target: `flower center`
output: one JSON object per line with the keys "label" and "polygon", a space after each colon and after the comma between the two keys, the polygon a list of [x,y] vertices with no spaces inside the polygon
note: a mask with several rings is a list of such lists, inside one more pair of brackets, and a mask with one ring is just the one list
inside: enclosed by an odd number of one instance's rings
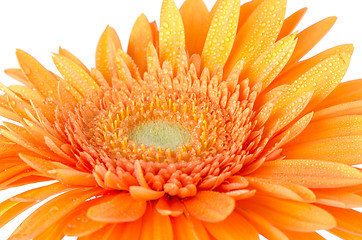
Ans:
{"label": "flower center", "polygon": [[157,148],[165,149],[169,148],[173,151],[175,151],[177,147],[182,145],[186,143],[190,143],[191,139],[190,133],[181,125],[177,123],[172,122],[163,120],[157,120],[153,121],[150,121],[136,125],[130,130],[129,139],[139,144],[143,144],[146,146],[154,146]]}

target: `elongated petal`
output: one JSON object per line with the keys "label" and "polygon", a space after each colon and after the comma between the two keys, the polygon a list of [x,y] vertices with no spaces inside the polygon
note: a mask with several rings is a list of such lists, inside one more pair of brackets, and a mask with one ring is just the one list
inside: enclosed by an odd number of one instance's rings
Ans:
{"label": "elongated petal", "polygon": [[210,222],[218,222],[224,220],[234,210],[235,204],[234,199],[223,194],[211,191],[202,191],[198,192],[196,196],[185,200],[184,203],[186,208],[188,212],[196,218],[203,221]]}
{"label": "elongated petal", "polygon": [[184,28],[182,20],[180,13],[175,4],[173,0],[164,0],[162,4],[161,11],[160,21],[159,40],[159,48],[160,60],[162,64],[166,60],[170,62],[174,68],[176,64],[176,58],[177,52],[179,48],[185,48],[185,35]]}
{"label": "elongated petal", "polygon": [[303,31],[301,32],[297,35],[298,41],[297,45],[289,62],[288,65],[291,65],[296,62],[300,59],[312,49],[328,32],[332,27],[336,21],[336,17],[328,17],[328,18],[321,20],[321,21],[314,24]]}
{"label": "elongated petal", "polygon": [[[78,240],[91,240],[95,239],[100,240],[108,240],[112,233],[116,228],[120,226],[118,224],[109,224],[97,231],[88,235],[79,237]],[[136,233],[135,234],[136,236]]]}
{"label": "elongated petal", "polygon": [[273,223],[275,226],[292,231],[311,232],[318,230],[324,229],[328,229],[332,228],[336,226],[336,222],[333,216],[326,211],[322,209],[311,204],[299,202],[285,200],[264,196],[259,196],[247,201],[245,208],[250,209],[263,216],[269,221]]}
{"label": "elongated petal", "polygon": [[323,208],[330,212],[335,218],[337,222],[337,228],[344,231],[354,234],[358,235],[358,236],[362,237],[362,213],[359,212],[351,209],[343,209],[331,207],[323,206]]}
{"label": "elongated petal", "polygon": [[335,235],[336,236],[340,237],[341,239],[356,240],[360,240],[361,238],[361,236],[357,235],[341,230],[337,228],[334,228],[327,231]]}
{"label": "elongated petal", "polygon": [[115,64],[115,60],[116,54],[118,49],[121,49],[121,44],[117,35],[114,29],[108,26],[103,33],[100,38],[97,46],[96,55],[96,66],[110,85],[112,78],[117,76]]}
{"label": "elongated petal", "polygon": [[[312,91],[310,92],[303,92],[298,98],[294,99],[288,99],[288,104],[281,108],[280,107],[281,104],[277,101],[274,105],[273,109],[267,122],[265,126],[265,131],[268,132],[274,131],[278,131],[283,128],[292,121],[299,115],[300,115],[305,108],[311,100],[312,96],[313,96],[313,92]],[[276,128],[275,130],[275,125],[277,125]]]}
{"label": "elongated petal", "polygon": [[92,174],[75,170],[71,169],[52,169],[54,170],[49,170],[47,173],[52,177],[66,184],[70,184],[74,185],[83,186],[93,187],[97,186],[97,184]]}
{"label": "elongated petal", "polygon": [[205,4],[202,0],[186,0],[183,4],[180,9],[180,13],[182,17],[185,29],[185,35],[186,47],[190,56],[193,54],[201,54],[205,41],[207,35],[209,24],[209,12]]}
{"label": "elongated petal", "polygon": [[282,26],[285,13],[286,4],[286,0],[264,0],[251,15],[237,34],[233,48],[228,60],[225,72],[229,73],[235,64],[242,58],[245,63],[245,68],[249,67],[250,63],[275,42]]}
{"label": "elongated petal", "polygon": [[316,193],[317,201],[318,203],[329,206],[341,208],[357,208],[362,207],[362,196],[360,196],[356,194],[341,190],[337,189],[317,189],[319,190],[314,190],[315,195]]}
{"label": "elongated petal", "polygon": [[100,199],[96,199],[96,200],[87,201],[69,216],[65,219],[66,223],[65,227],[64,228],[64,233],[68,236],[85,236],[97,231],[107,225],[108,223],[103,222],[95,221],[87,217],[87,212],[89,208],[90,207],[98,203]]}
{"label": "elongated petal", "polygon": [[33,238],[70,212],[72,210],[89,198],[97,195],[103,192],[103,189],[95,188],[96,189],[87,190],[79,189],[73,190],[54,198],[43,205],[34,212],[26,219],[22,223],[14,232],[9,239],[24,239],[24,240]]}
{"label": "elongated petal", "polygon": [[67,50],[60,47],[59,48],[59,55],[61,55],[69,59],[81,68],[86,72],[89,74],[90,74],[90,71],[88,69],[78,58],[68,51]]}
{"label": "elongated petal", "polygon": [[209,68],[212,72],[219,63],[223,67],[229,55],[233,45],[237,28],[237,23],[239,15],[240,6],[240,0],[227,0],[221,2],[218,6],[213,17],[207,36],[202,54],[202,59],[205,67]]}
{"label": "elongated petal", "polygon": [[295,184],[285,183],[281,183],[276,180],[272,180],[257,178],[249,177],[248,180],[250,184],[248,185],[256,189],[267,193],[271,196],[297,201],[306,202],[316,202],[316,197],[312,191],[305,187]]}
{"label": "elongated petal", "polygon": [[361,153],[362,149],[362,135],[355,136],[346,136],[323,139],[294,145],[290,144],[283,148],[283,154],[289,158],[296,158],[315,159],[329,161],[334,162],[338,162],[350,165],[361,164],[362,162],[362,157]]}
{"label": "elongated petal", "polygon": [[280,31],[278,36],[278,40],[283,38],[291,33],[293,33],[292,32],[298,24],[305,14],[307,10],[307,8],[302,8],[288,17],[284,20],[283,25]]}
{"label": "elongated petal", "polygon": [[82,186],[96,186],[96,183],[92,174],[76,170],[66,165],[56,162],[49,161],[45,159],[25,154],[19,154],[20,158],[31,167],[47,176],[57,179],[65,183]]}
{"label": "elongated petal", "polygon": [[162,191],[155,191],[151,189],[140,186],[131,186],[129,189],[129,191],[132,197],[137,200],[145,200],[143,201],[155,200],[161,198],[164,194],[164,192]]}
{"label": "elongated petal", "polygon": [[41,187],[26,191],[0,203],[0,216],[1,214],[0,223],[0,228],[6,224],[27,209],[41,201],[53,195],[66,191],[68,187],[62,184],[58,183],[54,183],[47,186]]}
{"label": "elongated petal", "polygon": [[8,69],[4,70],[5,74],[14,79],[22,83],[26,86],[31,87],[29,88],[34,88],[34,85],[28,80],[26,76],[21,69],[10,68],[12,69]]}
{"label": "elongated petal", "polygon": [[292,84],[296,80],[301,77],[301,76],[315,67],[319,64],[322,64],[325,60],[332,59],[336,57],[341,56],[341,54],[347,55],[351,55],[353,52],[353,45],[349,44],[343,44],[345,45],[340,45],[326,50],[310,58],[303,61],[299,62],[289,69],[285,70],[280,75],[275,81],[276,84],[273,84],[272,87],[278,86],[281,84]]}
{"label": "elongated petal", "polygon": [[247,74],[246,74],[250,81],[251,87],[258,82],[260,82],[263,84],[262,89],[265,89],[275,78],[280,72],[287,63],[294,49],[296,42],[295,35],[290,35],[280,40],[265,51],[250,67],[250,69]]}
{"label": "elongated petal", "polygon": [[323,139],[337,137],[345,136],[362,135],[362,115],[349,115],[347,116],[342,116],[333,118],[329,118],[318,121],[315,121],[309,124],[305,130],[298,137],[292,144],[303,142],[308,142]]}
{"label": "elongated petal", "polygon": [[212,236],[219,240],[238,240],[241,236],[246,239],[251,240],[255,240],[259,239],[258,233],[254,227],[243,217],[239,213],[233,212],[224,220],[220,222],[214,223],[208,222],[204,222],[205,227]]}
{"label": "elongated petal", "polygon": [[65,80],[66,81],[71,84],[74,88],[84,96],[88,94],[99,87],[97,83],[92,79],[88,72],[87,72],[71,60],[61,55],[54,55],[53,59],[55,64],[59,71],[63,76]]}
{"label": "elongated petal", "polygon": [[113,229],[113,234],[110,235],[110,239],[120,240],[139,239],[140,233],[141,235],[142,223],[142,219],[140,219],[133,222],[129,222],[118,224],[116,226],[114,230]]}
{"label": "elongated petal", "polygon": [[134,199],[127,193],[119,193],[110,200],[108,201],[92,207],[88,211],[87,216],[92,219],[96,221],[107,222],[115,222],[113,223],[122,222],[129,222],[134,221],[142,217],[146,210],[146,202],[142,201],[138,201]]}
{"label": "elongated petal", "polygon": [[174,217],[181,215],[184,211],[184,206],[181,201],[177,198],[173,198],[169,199],[168,197],[164,196],[158,200],[156,206],[155,204],[155,209],[162,215],[170,215]]}
{"label": "elongated petal", "polygon": [[362,79],[358,79],[356,80],[348,81],[340,83],[333,91],[333,92],[326,97],[315,109],[321,110],[321,109],[335,105],[343,103],[351,102],[361,100],[362,98],[362,88],[360,87],[362,84]]}
{"label": "elongated petal", "polygon": [[303,94],[307,91],[314,91],[313,96],[309,103],[308,110],[310,110],[325,98],[339,83],[342,79],[348,67],[351,55],[353,51],[353,47],[349,45],[345,46],[341,46],[328,50],[313,58],[306,61],[295,69],[282,76],[282,79],[277,80],[279,84],[291,83],[289,90],[282,95],[275,105],[275,111],[284,108],[291,100],[296,98],[298,95]]}
{"label": "elongated petal", "polygon": [[12,167],[10,167],[4,171],[0,172],[0,183],[2,183],[11,178],[17,175],[26,170],[29,170],[30,167],[26,164],[22,163]]}
{"label": "elongated petal", "polygon": [[270,240],[288,240],[288,237],[284,235],[282,231],[279,230],[279,229],[272,225],[272,223],[268,221],[260,215],[256,214],[256,213],[249,210],[248,211],[244,209],[238,208],[237,207],[237,212],[247,219],[258,231],[259,233],[265,237]]}
{"label": "elongated petal", "polygon": [[153,42],[152,30],[149,22],[144,14],[141,14],[137,19],[132,29],[129,40],[127,53],[130,55],[138,67],[142,76],[147,69],[147,60],[146,58],[147,48],[150,42]]}
{"label": "elongated petal", "polygon": [[357,101],[349,102],[331,106],[324,109],[319,110],[315,112],[312,121],[317,121],[323,119],[336,117],[350,115],[358,115],[362,114],[362,100]]}
{"label": "elongated petal", "polygon": [[304,240],[308,239],[319,240],[327,240],[316,232],[295,232],[291,231],[283,230],[284,234],[290,238],[288,239],[299,240]]}
{"label": "elongated petal", "polygon": [[142,220],[143,222],[141,231],[140,240],[156,239],[163,240],[172,240],[173,238],[173,234],[171,222],[170,217],[161,215],[157,212],[155,208],[149,206]]}
{"label": "elongated petal", "polygon": [[20,65],[24,74],[27,78],[38,91],[45,97],[54,97],[58,86],[58,80],[36,60],[31,56],[25,52],[21,50],[17,50],[16,54]]}
{"label": "elongated petal", "polygon": [[238,27],[237,31],[239,32],[239,31],[243,26],[246,22],[250,16],[261,3],[264,0],[252,0],[241,5],[240,7],[240,11],[238,23]]}
{"label": "elongated petal", "polygon": [[296,184],[310,188],[331,188],[348,186],[357,185],[362,183],[362,173],[358,170],[352,167],[339,163],[315,160],[305,160],[295,159],[289,160],[278,160],[264,163],[261,167],[250,175],[251,176],[266,179],[276,180],[282,182]]}
{"label": "elongated petal", "polygon": [[208,234],[206,230],[200,221],[190,217],[184,215],[180,215],[180,216],[172,218],[171,219],[174,235],[174,239],[177,240],[208,240],[210,239]]}

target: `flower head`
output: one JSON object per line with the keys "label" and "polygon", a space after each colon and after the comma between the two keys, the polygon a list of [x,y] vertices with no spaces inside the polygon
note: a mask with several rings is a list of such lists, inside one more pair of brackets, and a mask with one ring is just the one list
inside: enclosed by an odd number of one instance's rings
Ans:
{"label": "flower head", "polygon": [[286,0],[253,0],[240,6],[240,0],[218,0],[210,12],[201,0],[186,0],[179,11],[172,0],[163,0],[159,28],[142,14],[137,20],[131,33],[127,51],[123,49],[114,28],[107,27],[99,41],[96,53],[96,67],[89,70],[73,55],[63,48],[52,57],[61,77],[47,70],[25,51],[17,50],[17,56],[21,69],[10,69],[5,72],[23,84],[6,87],[1,83],[0,115],[16,122],[4,122],[0,129],[0,186],[5,189],[54,179],[58,182],[30,190],[0,203],[0,227],[38,202],[57,195],[36,210],[15,230],[10,239],[60,239],[64,236],[75,236],[81,239],[225,239],[259,239],[259,233],[269,239],[322,238],[316,231],[323,229],[343,238],[356,238],[362,236],[361,230],[357,225],[362,219],[362,214],[350,208],[362,206],[362,172],[353,165],[362,164],[362,80],[340,83],[348,67],[353,48],[350,44],[337,46],[306,60],[299,60],[332,28],[335,18],[327,18],[298,33],[293,31],[306,10],[300,10],[284,20]]}

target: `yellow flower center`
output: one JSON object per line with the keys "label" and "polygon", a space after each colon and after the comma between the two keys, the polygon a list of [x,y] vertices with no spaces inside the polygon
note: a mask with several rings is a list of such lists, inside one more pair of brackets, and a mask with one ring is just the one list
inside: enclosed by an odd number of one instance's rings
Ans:
{"label": "yellow flower center", "polygon": [[168,121],[160,120],[150,121],[143,123],[137,125],[130,130],[129,139],[139,144],[143,144],[146,146],[154,146],[157,148],[159,147],[164,150],[168,148],[175,152],[176,147],[180,146],[186,143],[190,143],[191,137],[190,133],[180,124]]}

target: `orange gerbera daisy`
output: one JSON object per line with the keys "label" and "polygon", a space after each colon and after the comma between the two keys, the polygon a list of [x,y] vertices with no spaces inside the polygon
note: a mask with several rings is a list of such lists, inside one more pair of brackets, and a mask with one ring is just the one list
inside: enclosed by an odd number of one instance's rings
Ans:
{"label": "orange gerbera daisy", "polygon": [[333,25],[335,18],[327,18],[298,33],[291,33],[304,14],[305,8],[284,19],[286,0],[254,0],[240,6],[240,0],[218,0],[210,13],[201,0],[186,0],[179,11],[172,0],[163,0],[159,29],[143,15],[138,18],[131,33],[127,53],[123,49],[114,28],[107,27],[100,39],[96,53],[96,68],[89,70],[72,54],[62,48],[53,58],[62,78],[47,70],[30,55],[20,50],[16,52],[21,69],[10,69],[5,71],[24,85],[1,86],[0,115],[18,123],[4,122],[0,129],[0,185],[2,189],[50,180],[58,182],[21,193],[0,204],[0,227],[4,225],[16,216],[40,201],[56,195],[36,210],[15,230],[9,239],[60,239],[64,236],[75,236],[79,239],[228,239],[259,239],[259,233],[269,239],[324,239],[315,231],[323,229],[345,239],[362,239],[362,214],[350,208],[362,207],[362,172],[355,165],[362,164],[362,79],[339,84],[347,69],[353,49],[351,45],[337,46],[304,61],[299,61],[323,36]]}

